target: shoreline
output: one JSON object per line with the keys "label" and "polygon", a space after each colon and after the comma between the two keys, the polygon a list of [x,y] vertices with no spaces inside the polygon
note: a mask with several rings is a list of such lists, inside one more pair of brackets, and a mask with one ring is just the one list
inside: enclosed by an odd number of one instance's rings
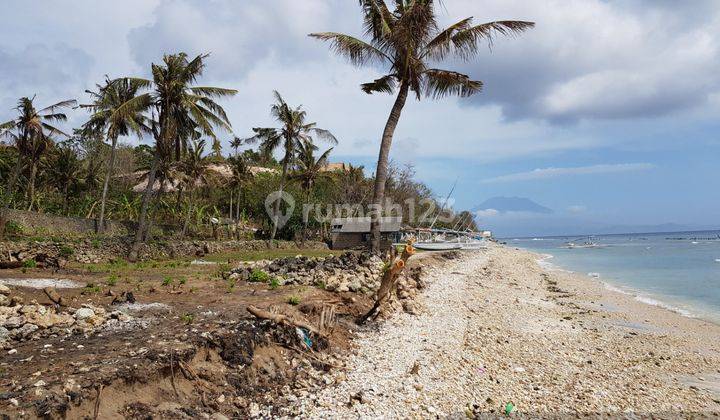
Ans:
{"label": "shoreline", "polygon": [[[576,276],[585,281],[589,281],[599,283],[609,292],[631,297],[639,303],[647,305],[661,308],[686,318],[702,320],[720,326],[720,312],[715,312],[711,310],[703,310],[699,303],[695,303],[691,301],[683,301],[673,302],[669,296],[655,294],[624,284],[620,281],[614,282],[603,278],[601,273],[584,273],[568,269],[549,261],[556,257],[551,254],[514,246],[512,248],[518,250],[534,254],[538,257],[536,261],[540,267],[548,271],[561,273]],[[684,305],[685,307],[675,306],[677,305]]]}
{"label": "shoreline", "polygon": [[428,284],[417,300],[423,307],[419,315],[399,314],[380,324],[359,330],[353,341],[353,351],[341,358],[344,367],[331,372],[326,384],[294,398],[283,415],[316,418],[473,418],[502,415],[510,402],[519,415],[550,417],[561,415],[663,417],[720,416],[720,326],[701,319],[688,318],[668,310],[636,301],[630,296],[609,290],[601,283],[576,274],[551,271],[537,263],[538,254],[508,246],[491,246],[488,250],[465,254],[459,259],[440,266],[428,266],[423,277]]}

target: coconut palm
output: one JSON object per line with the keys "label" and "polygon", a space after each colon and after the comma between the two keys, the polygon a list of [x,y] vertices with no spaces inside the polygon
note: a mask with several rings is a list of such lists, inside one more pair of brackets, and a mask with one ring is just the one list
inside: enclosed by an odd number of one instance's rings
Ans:
{"label": "coconut palm", "polygon": [[77,185],[81,178],[82,170],[82,165],[76,151],[71,145],[61,143],[54,151],[47,163],[47,167],[45,173],[51,186],[55,188],[63,194],[63,204],[62,211],[64,215],[67,215],[68,208],[69,194],[71,188]]}
{"label": "coconut palm", "polygon": [[189,146],[187,152],[181,161],[177,162],[177,168],[182,176],[182,183],[184,187],[188,192],[188,198],[189,204],[182,230],[181,237],[185,236],[189,225],[194,203],[194,191],[199,186],[209,184],[209,161],[207,157],[203,155],[206,143],[204,139]]}
{"label": "coconut palm", "polygon": [[236,136],[234,136],[232,140],[230,142],[230,147],[234,149],[236,157],[238,154],[238,149],[244,144],[244,140]]}
{"label": "coconut palm", "polygon": [[[491,44],[495,35],[514,35],[534,26],[533,22],[517,21],[497,21],[474,25],[471,18],[466,18],[442,30],[438,27],[434,0],[393,1],[394,9],[390,10],[384,0],[360,0],[366,35],[370,42],[344,34],[332,32],[314,33],[309,35],[329,43],[332,50],[358,66],[384,66],[388,68],[387,74],[371,82],[362,84],[361,89],[368,94],[379,92],[392,94],[397,89],[397,94],[382,135],[376,172],[373,202],[380,206],[384,199],[384,191],[388,167],[388,161],[393,135],[409,93],[413,92],[418,100],[422,97],[439,98],[451,95],[466,97],[479,92],[483,86],[480,81],[471,80],[469,76],[453,71],[434,68],[434,64],[451,57],[466,61],[475,57],[480,50],[480,43],[485,41]],[[380,243],[379,220],[381,212],[372,212],[372,241],[373,251],[378,252]]]}
{"label": "coconut palm", "polygon": [[[294,172],[291,176],[292,179],[298,182],[305,195],[305,202],[308,203],[311,191],[317,180],[325,176],[329,177],[329,174],[322,169],[327,165],[329,155],[333,148],[327,150],[316,158],[314,152],[319,148],[315,145],[308,142],[302,142],[299,147],[296,162],[296,168]],[[303,242],[307,237],[307,228],[309,220],[305,218],[302,238]]]}
{"label": "coconut palm", "polygon": [[152,79],[127,78],[150,91],[134,97],[123,104],[117,111],[118,118],[140,112],[148,112],[157,117],[150,125],[155,141],[155,152],[146,189],[143,194],[141,210],[135,239],[130,255],[131,260],[137,258],[139,248],[145,237],[147,225],[147,213],[155,182],[155,177],[158,166],[172,160],[180,160],[181,155],[193,133],[198,132],[215,140],[215,128],[230,130],[231,125],[224,110],[214,99],[235,95],[237,90],[214,87],[196,86],[197,79],[202,75],[208,55],[198,55],[190,61],[185,53],[164,55],[162,64],[152,64]]}
{"label": "coconut palm", "polygon": [[[253,176],[246,158],[242,155],[236,155],[227,160],[228,163],[232,172],[229,185],[228,186],[230,190],[230,217],[237,221],[240,217],[240,203],[241,191],[247,182]],[[236,191],[236,209],[234,214],[232,203],[233,191]]]}
{"label": "coconut palm", "polygon": [[13,142],[18,151],[18,158],[6,188],[0,213],[0,239],[4,238],[4,233],[8,207],[24,162],[27,161],[30,170],[29,189],[30,202],[29,209],[32,208],[34,196],[35,180],[39,159],[52,143],[50,136],[57,135],[69,138],[70,136],[51,124],[53,122],[67,121],[67,116],[63,113],[57,112],[62,109],[73,106],[76,102],[72,100],[63,101],[38,110],[34,105],[34,98],[23,97],[19,99],[16,109],[18,113],[17,118],[0,124],[0,137],[8,138]]}
{"label": "coconut palm", "polygon": [[100,214],[97,230],[99,234],[104,231],[105,212],[109,183],[114,171],[117,142],[120,136],[126,136],[134,133],[140,137],[143,133],[148,131],[145,118],[140,109],[133,112],[118,112],[122,105],[136,97],[143,84],[131,79],[110,80],[107,76],[103,85],[97,85],[97,91],[86,90],[93,100],[92,104],[81,105],[81,108],[87,108],[92,113],[88,122],[85,123],[84,128],[89,131],[104,132],[106,138],[111,144],[110,155],[104,181],[101,199]]}
{"label": "coconut palm", "polygon": [[[273,91],[276,103],[271,106],[271,114],[280,124],[280,128],[252,128],[256,135],[245,140],[249,143],[260,142],[259,148],[261,155],[269,159],[275,150],[281,148],[285,154],[280,162],[282,167],[279,190],[280,194],[283,192],[289,169],[302,143],[313,143],[313,135],[322,140],[337,144],[337,140],[329,131],[316,127],[316,123],[306,123],[306,111],[302,110],[302,107],[292,108],[288,105],[278,92]],[[279,214],[280,198],[273,203],[271,241],[275,238],[277,231],[277,225]]]}

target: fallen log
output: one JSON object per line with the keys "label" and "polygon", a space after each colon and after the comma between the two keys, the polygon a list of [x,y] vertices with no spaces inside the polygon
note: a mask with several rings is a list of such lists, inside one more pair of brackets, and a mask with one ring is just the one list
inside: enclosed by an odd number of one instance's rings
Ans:
{"label": "fallen log", "polygon": [[0,269],[12,269],[19,268],[23,267],[23,262],[19,261],[0,261]]}
{"label": "fallen log", "polygon": [[51,301],[56,304],[62,306],[66,306],[64,301],[62,297],[54,288],[50,287],[47,287],[43,289],[44,292]]}
{"label": "fallen log", "polygon": [[247,307],[247,311],[259,319],[265,319],[270,320],[279,324],[283,324],[303,328],[316,335],[324,337],[326,336],[315,326],[305,321],[294,319],[282,314],[277,314],[266,311],[251,305]]}

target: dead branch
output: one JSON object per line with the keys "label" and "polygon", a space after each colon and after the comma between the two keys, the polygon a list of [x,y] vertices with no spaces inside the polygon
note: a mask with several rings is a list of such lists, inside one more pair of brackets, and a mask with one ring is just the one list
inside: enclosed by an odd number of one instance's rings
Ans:
{"label": "dead branch", "polygon": [[251,305],[246,308],[251,314],[258,318],[270,320],[279,324],[283,324],[303,328],[316,335],[326,337],[320,330],[310,323],[294,319],[282,314],[274,314]]}

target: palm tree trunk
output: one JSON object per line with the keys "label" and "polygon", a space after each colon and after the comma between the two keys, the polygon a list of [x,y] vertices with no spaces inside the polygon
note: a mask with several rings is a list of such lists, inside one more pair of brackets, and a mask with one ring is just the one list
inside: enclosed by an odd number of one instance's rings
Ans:
{"label": "palm tree trunk", "polygon": [[62,211],[65,216],[68,216],[68,204],[69,196],[68,192],[69,186],[69,182],[63,186],[63,195],[64,199],[63,204],[63,209]]}
{"label": "palm tree trunk", "polygon": [[148,176],[148,182],[145,190],[143,194],[140,216],[138,222],[137,228],[133,244],[130,251],[129,258],[132,262],[137,260],[140,247],[143,242],[144,234],[147,223],[147,217],[148,209],[156,176],[156,171],[159,164],[159,148],[157,148]]}
{"label": "palm tree trunk", "polygon": [[242,189],[238,188],[237,195],[236,215],[236,220],[239,221],[240,219],[240,198],[241,190]]}
{"label": "palm tree trunk", "polygon": [[289,156],[287,152],[283,164],[281,177],[279,189],[280,197],[274,202],[273,209],[271,235],[270,240],[274,240],[276,235],[277,231],[279,216],[280,204],[284,187],[285,181],[287,174]]}
{"label": "palm tree trunk", "polygon": [[22,160],[21,156],[18,156],[17,160],[12,173],[9,181],[4,193],[2,210],[0,213],[0,240],[4,239],[6,223],[7,221],[7,212],[9,208],[11,200],[20,172],[22,168]]}
{"label": "palm tree trunk", "polygon": [[28,197],[29,201],[28,211],[31,211],[34,203],[35,189],[35,183],[37,172],[37,163],[32,161],[31,166],[31,171],[29,181]]}
{"label": "palm tree trunk", "polygon": [[387,176],[389,155],[391,147],[393,136],[408,95],[408,85],[405,83],[401,83],[400,90],[392,108],[384,129],[379,154],[376,172],[374,187],[373,203],[377,206],[376,210],[371,212],[371,223],[372,253],[380,254],[380,227],[381,207],[384,200],[385,187]]}
{"label": "palm tree trunk", "polygon": [[181,239],[185,237],[190,221],[192,213],[194,200],[194,195],[192,190],[191,189],[188,195],[189,199],[188,209],[187,212],[181,233]]}
{"label": "palm tree trunk", "polygon": [[229,213],[229,217],[232,221],[233,219],[233,192],[234,191],[230,190],[230,200]]}
{"label": "palm tree trunk", "polygon": [[113,173],[115,161],[116,148],[117,142],[117,136],[113,136],[111,143],[111,151],[110,158],[107,171],[104,182],[102,195],[101,200],[101,204],[100,215],[98,224],[97,229],[97,234],[102,234],[105,229],[105,213],[107,196],[109,187],[109,183]]}

